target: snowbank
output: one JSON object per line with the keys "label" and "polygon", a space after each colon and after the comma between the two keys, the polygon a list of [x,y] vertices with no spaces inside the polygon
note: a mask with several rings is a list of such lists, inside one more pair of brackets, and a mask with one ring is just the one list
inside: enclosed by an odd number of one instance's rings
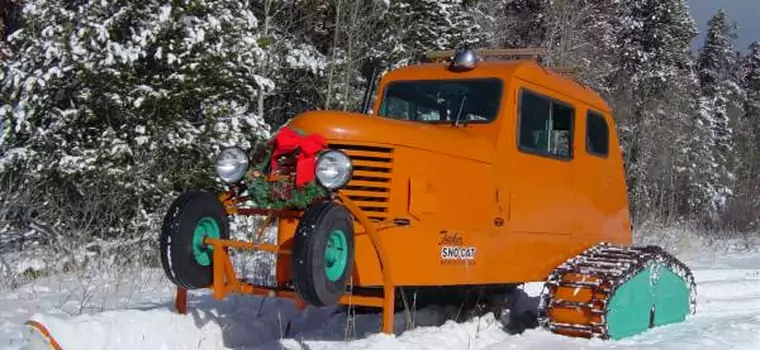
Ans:
{"label": "snowbank", "polygon": [[[714,260],[709,257],[688,261],[693,268],[698,284],[698,313],[683,323],[653,329],[642,335],[619,341],[606,341],[566,338],[538,329],[529,330],[519,335],[508,335],[491,314],[463,323],[444,321],[449,310],[429,308],[416,313],[416,328],[408,327],[402,314],[396,314],[396,335],[378,334],[379,314],[358,315],[351,319],[337,308],[309,308],[301,314],[290,301],[271,298],[233,297],[217,302],[207,294],[191,295],[190,314],[179,315],[172,311],[170,289],[165,289],[160,299],[155,292],[138,294],[129,308],[75,316],[53,315],[49,312],[38,312],[31,318],[46,324],[65,349],[234,349],[490,349],[642,349],[665,350],[706,349],[757,349],[760,344],[760,254],[746,255],[726,255]],[[525,287],[525,307],[535,307],[531,303],[540,291],[540,283],[531,283]],[[38,289],[37,296],[43,300],[47,296]],[[22,343],[17,343],[5,349],[18,349]]]}
{"label": "snowbank", "polygon": [[[15,290],[0,294],[0,349],[22,349],[25,345],[23,321],[31,319],[44,323],[65,349],[239,349],[575,349],[653,349],[657,350],[720,349],[760,349],[760,253],[725,254],[694,254],[685,261],[693,269],[698,285],[698,313],[683,323],[654,329],[639,336],[617,342],[566,338],[538,329],[529,330],[517,336],[504,332],[491,314],[463,323],[446,321],[457,310],[433,308],[416,311],[412,325],[408,324],[406,314],[396,314],[395,335],[379,334],[380,314],[358,314],[351,317],[340,308],[309,308],[301,313],[289,300],[233,296],[217,302],[206,292],[191,292],[188,315],[180,315],[173,311],[173,288],[159,269],[147,270],[136,274],[114,275],[99,274],[44,277]],[[542,284],[532,282],[524,287],[525,299],[521,307],[533,309]]]}

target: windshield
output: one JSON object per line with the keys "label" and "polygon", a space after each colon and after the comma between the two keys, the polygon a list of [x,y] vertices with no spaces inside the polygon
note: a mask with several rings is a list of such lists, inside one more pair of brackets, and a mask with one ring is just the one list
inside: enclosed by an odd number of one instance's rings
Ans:
{"label": "windshield", "polygon": [[396,119],[416,121],[430,123],[451,123],[457,120],[459,114],[459,122],[476,123],[486,123],[494,120],[498,112],[502,93],[502,80],[495,78],[478,79],[394,81],[388,84],[379,112],[380,116]]}

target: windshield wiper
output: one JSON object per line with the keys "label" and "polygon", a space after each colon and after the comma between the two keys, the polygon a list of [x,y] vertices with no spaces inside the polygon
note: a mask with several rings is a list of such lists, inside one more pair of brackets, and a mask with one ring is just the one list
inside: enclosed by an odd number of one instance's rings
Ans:
{"label": "windshield wiper", "polygon": [[468,95],[463,95],[461,101],[459,108],[454,124],[454,126],[459,126],[459,121],[461,117],[461,115],[467,96]]}

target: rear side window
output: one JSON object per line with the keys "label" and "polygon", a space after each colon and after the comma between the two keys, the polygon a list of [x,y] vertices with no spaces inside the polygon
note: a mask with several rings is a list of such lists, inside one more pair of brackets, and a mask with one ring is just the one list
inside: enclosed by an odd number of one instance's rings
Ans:
{"label": "rear side window", "polygon": [[572,159],[572,137],[574,109],[570,106],[529,91],[523,90],[520,103],[519,134],[519,145],[521,150],[531,153],[567,159]]}
{"label": "rear side window", "polygon": [[586,141],[586,149],[589,154],[605,157],[609,154],[609,130],[607,122],[602,115],[596,112],[589,111],[587,115],[586,124],[587,124]]}

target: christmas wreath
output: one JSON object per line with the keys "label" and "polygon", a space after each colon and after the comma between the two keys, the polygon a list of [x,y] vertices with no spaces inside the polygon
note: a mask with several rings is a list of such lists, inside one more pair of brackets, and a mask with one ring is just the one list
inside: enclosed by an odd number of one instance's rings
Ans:
{"label": "christmas wreath", "polygon": [[[321,135],[315,134],[307,135],[302,131],[286,126],[281,129],[274,138],[262,145],[258,143],[254,148],[253,160],[254,164],[251,169],[246,175],[248,194],[257,207],[269,209],[304,209],[317,199],[327,197],[330,193],[315,181],[315,168],[316,160],[320,152],[327,149],[327,143]],[[273,182],[266,174],[276,175]],[[294,166],[289,164],[294,160]]]}

